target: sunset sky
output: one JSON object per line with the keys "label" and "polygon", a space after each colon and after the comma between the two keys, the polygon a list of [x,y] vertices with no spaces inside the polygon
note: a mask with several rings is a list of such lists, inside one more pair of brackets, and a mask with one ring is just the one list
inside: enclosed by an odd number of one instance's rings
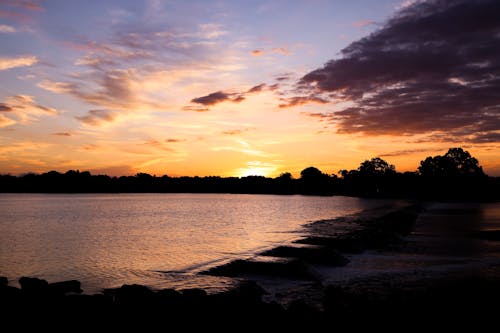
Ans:
{"label": "sunset sky", "polygon": [[423,158],[445,153],[449,147],[463,147],[476,157],[488,175],[500,176],[500,2],[496,0],[474,1],[328,0],[278,1],[168,1],[156,0],[104,1],[48,0],[44,1],[0,0],[0,173],[21,174],[28,172],[65,171],[70,169],[89,170],[94,174],[125,175],[143,172],[159,175],[275,176],[287,171],[297,176],[300,170],[312,165],[329,174],[358,167],[361,161],[378,155],[394,165],[398,171],[414,171]]}

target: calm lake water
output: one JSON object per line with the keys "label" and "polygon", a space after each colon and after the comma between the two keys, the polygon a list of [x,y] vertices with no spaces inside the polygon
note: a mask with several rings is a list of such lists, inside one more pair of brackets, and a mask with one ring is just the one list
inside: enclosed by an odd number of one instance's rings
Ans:
{"label": "calm lake water", "polygon": [[80,280],[85,293],[97,292],[103,288],[119,286],[126,283],[140,283],[155,287],[190,287],[219,288],[232,283],[229,279],[199,276],[195,272],[232,259],[249,257],[262,250],[288,242],[300,236],[297,232],[303,224],[316,220],[334,218],[385,205],[388,201],[341,197],[283,196],[259,195],[210,194],[0,194],[0,275],[16,280],[22,276],[34,276],[46,279],[50,282],[72,279]]}

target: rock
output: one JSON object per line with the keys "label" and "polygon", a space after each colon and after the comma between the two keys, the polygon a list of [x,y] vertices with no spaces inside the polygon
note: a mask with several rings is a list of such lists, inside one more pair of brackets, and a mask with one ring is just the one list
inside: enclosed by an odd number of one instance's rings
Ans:
{"label": "rock", "polygon": [[75,280],[68,280],[70,281],[66,281],[51,283],[49,284],[49,288],[51,292],[64,295],[68,293],[75,293],[79,294],[83,292],[84,291],[80,288],[81,284],[79,281]]}
{"label": "rock", "polygon": [[484,231],[479,231],[471,234],[471,237],[483,240],[494,241],[500,241],[500,230],[482,230]]}
{"label": "rock", "polygon": [[119,288],[114,290],[115,302],[119,304],[133,306],[137,307],[146,304],[151,304],[154,298],[155,294],[151,289],[147,287],[142,285],[133,284],[131,285],[124,285]]}
{"label": "rock", "polygon": [[185,300],[190,301],[196,301],[204,299],[207,295],[206,291],[202,289],[196,288],[189,288],[191,289],[186,289],[182,290],[182,295]]}
{"label": "rock", "polygon": [[8,281],[7,277],[1,276],[0,279],[0,287],[6,286],[8,285]]}
{"label": "rock", "polygon": [[49,285],[47,281],[42,279],[27,277],[22,277],[19,279],[19,283],[21,286],[22,291],[26,292],[35,293],[47,292],[48,291],[48,287]]}
{"label": "rock", "polygon": [[313,263],[326,264],[334,266],[343,266],[347,264],[349,260],[334,250],[326,247],[306,247],[284,246],[280,246],[262,253],[260,254],[266,256],[284,257],[288,257],[297,258],[307,262]]}
{"label": "rock", "polygon": [[224,265],[218,266],[201,273],[210,275],[235,277],[239,276],[258,275],[282,277],[301,279],[310,279],[314,278],[305,264],[301,261],[297,259],[291,259],[287,260],[266,261],[252,260],[236,260]]}

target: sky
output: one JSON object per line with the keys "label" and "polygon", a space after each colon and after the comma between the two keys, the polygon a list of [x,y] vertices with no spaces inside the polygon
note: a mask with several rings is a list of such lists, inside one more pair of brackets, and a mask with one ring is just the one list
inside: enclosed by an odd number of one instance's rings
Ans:
{"label": "sky", "polygon": [[378,156],[395,165],[398,171],[414,171],[425,157],[444,154],[450,147],[463,147],[478,159],[488,175],[500,176],[500,2],[493,0],[457,0],[401,1],[396,0],[204,1],[122,0],[118,1],[34,0],[0,0],[0,173],[20,174],[71,170],[90,170],[93,174],[128,175],[144,172],[156,175],[185,176],[237,176],[260,175],[274,177],[286,171],[297,177],[302,169],[313,165],[329,175],[344,169],[356,169],[363,160]]}

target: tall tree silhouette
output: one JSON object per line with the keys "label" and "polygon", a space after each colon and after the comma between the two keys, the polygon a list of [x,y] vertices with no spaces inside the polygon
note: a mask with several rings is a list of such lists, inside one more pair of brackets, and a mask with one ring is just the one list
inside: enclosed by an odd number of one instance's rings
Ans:
{"label": "tall tree silhouette", "polygon": [[433,157],[428,157],[424,160],[420,162],[420,166],[418,167],[418,171],[422,176],[433,177],[469,176],[484,176],[484,172],[477,159],[471,156],[469,152],[465,151],[461,148],[450,148],[447,153],[443,156],[438,155]]}

